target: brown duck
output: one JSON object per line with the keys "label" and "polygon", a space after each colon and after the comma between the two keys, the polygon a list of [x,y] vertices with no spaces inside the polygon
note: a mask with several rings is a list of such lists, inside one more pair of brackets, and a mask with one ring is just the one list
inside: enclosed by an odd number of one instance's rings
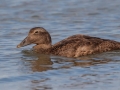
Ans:
{"label": "brown duck", "polygon": [[81,56],[93,54],[103,52],[114,50],[116,50],[120,49],[120,42],[115,41],[106,39],[96,38],[98,37],[93,37],[85,35],[81,35],[81,34],[71,36],[53,45],[52,44],[51,37],[50,35],[44,28],[40,27],[34,27],[36,28],[32,28],[29,32],[28,36],[18,45],[17,46],[18,48],[21,47],[31,44],[36,44],[33,48],[33,50],[39,53],[47,54],[51,54],[56,55],[70,57],[79,57]]}

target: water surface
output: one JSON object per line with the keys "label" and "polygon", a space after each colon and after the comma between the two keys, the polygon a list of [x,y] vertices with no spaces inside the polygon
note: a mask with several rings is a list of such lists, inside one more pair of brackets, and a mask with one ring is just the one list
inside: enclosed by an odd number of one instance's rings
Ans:
{"label": "water surface", "polygon": [[16,46],[19,42],[25,38],[30,28],[38,26],[43,27],[48,30],[51,35],[53,44],[71,35],[78,34],[78,33],[110,39],[120,41],[120,1],[118,0],[65,0],[24,0],[1,0],[0,7],[0,90],[108,90],[120,90],[120,51],[115,51],[98,54],[92,55],[76,58],[69,58],[57,56],[41,55],[37,55],[33,53],[30,49],[31,49],[33,45],[28,46],[23,48],[17,49]]}

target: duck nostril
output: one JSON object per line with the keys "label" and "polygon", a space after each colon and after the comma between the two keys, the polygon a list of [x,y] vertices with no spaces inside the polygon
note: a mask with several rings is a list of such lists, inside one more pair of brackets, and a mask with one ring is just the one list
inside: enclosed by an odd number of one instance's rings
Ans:
{"label": "duck nostril", "polygon": [[23,42],[24,45],[25,41],[25,39]]}

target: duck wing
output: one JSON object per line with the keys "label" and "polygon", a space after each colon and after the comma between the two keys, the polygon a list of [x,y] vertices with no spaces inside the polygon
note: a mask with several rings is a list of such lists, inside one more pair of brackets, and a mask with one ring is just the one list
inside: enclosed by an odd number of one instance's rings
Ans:
{"label": "duck wing", "polygon": [[93,54],[97,53],[102,52],[113,50],[117,50],[120,49],[120,43],[112,40],[97,38],[98,37],[93,37],[85,35],[77,34],[79,35],[74,35],[62,40],[62,41],[59,42],[53,45],[52,48],[51,53],[57,55],[65,56],[70,57],[78,57],[86,55]]}

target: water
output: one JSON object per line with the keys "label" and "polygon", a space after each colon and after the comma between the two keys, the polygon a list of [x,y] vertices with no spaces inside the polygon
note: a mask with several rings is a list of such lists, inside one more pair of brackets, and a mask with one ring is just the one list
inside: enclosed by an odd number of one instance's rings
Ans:
{"label": "water", "polygon": [[78,34],[78,33],[110,39],[114,40],[119,41],[120,35],[120,0],[65,0],[24,0],[1,0],[0,7],[0,90],[108,90],[120,90],[120,51],[115,51],[98,54],[86,56],[78,58],[70,58],[55,56],[40,55],[36,55],[30,50],[33,45],[18,49],[16,47],[17,44],[26,37],[28,32],[30,28],[34,27],[39,26],[43,27],[49,31],[52,37],[53,43],[57,42],[71,35]]}

